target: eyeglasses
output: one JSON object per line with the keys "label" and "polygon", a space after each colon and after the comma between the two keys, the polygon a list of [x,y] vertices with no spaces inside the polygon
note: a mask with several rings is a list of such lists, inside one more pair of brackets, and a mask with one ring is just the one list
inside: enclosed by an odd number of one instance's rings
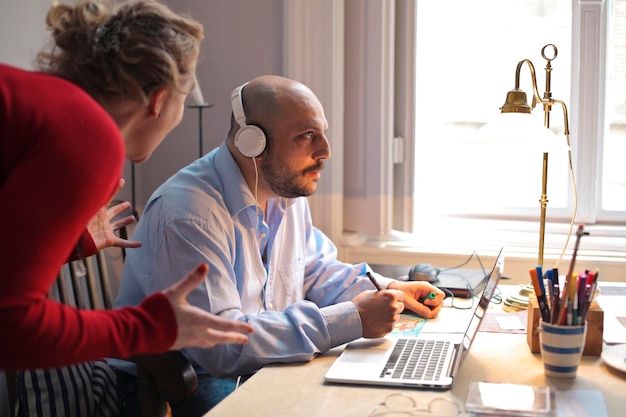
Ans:
{"label": "eyeglasses", "polygon": [[462,415],[462,410],[456,402],[443,398],[436,398],[432,400],[427,404],[423,406],[418,406],[418,403],[411,397],[405,394],[399,393],[395,393],[387,396],[383,402],[374,407],[367,417],[381,416],[390,417],[457,417]]}

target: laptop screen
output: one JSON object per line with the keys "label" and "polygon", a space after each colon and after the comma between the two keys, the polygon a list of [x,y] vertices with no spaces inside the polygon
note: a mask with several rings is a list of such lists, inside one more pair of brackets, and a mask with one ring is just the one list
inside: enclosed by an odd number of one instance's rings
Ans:
{"label": "laptop screen", "polygon": [[488,280],[485,286],[481,297],[478,302],[478,305],[471,319],[463,340],[464,350],[468,350],[478,330],[478,329],[493,296],[500,278],[503,256],[503,249],[501,248]]}

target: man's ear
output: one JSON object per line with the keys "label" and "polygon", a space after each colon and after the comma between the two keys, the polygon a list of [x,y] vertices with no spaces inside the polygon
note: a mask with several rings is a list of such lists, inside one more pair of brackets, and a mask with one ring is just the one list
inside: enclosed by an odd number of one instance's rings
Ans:
{"label": "man's ear", "polygon": [[151,93],[149,100],[149,108],[150,116],[155,117],[155,118],[160,117],[162,109],[164,105],[167,90],[164,88],[160,88]]}

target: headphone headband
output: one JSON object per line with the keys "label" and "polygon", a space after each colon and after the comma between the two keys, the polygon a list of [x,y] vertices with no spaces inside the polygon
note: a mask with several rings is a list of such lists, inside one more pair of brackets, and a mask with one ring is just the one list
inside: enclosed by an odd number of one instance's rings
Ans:
{"label": "headphone headband", "polygon": [[245,113],[243,108],[242,93],[243,88],[250,82],[247,82],[239,86],[234,89],[231,94],[231,103],[234,116],[237,123],[243,128],[246,124],[246,118]]}

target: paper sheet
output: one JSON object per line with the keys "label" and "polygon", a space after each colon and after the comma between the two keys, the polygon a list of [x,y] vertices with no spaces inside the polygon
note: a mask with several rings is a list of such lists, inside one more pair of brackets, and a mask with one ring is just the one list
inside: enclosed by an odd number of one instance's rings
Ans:
{"label": "paper sheet", "polygon": [[626,317],[626,303],[624,303],[624,296],[612,295],[605,295],[601,294],[597,299],[598,303],[604,312],[604,318],[603,339],[606,344],[619,344],[626,343],[626,328],[623,324],[623,318]]}

